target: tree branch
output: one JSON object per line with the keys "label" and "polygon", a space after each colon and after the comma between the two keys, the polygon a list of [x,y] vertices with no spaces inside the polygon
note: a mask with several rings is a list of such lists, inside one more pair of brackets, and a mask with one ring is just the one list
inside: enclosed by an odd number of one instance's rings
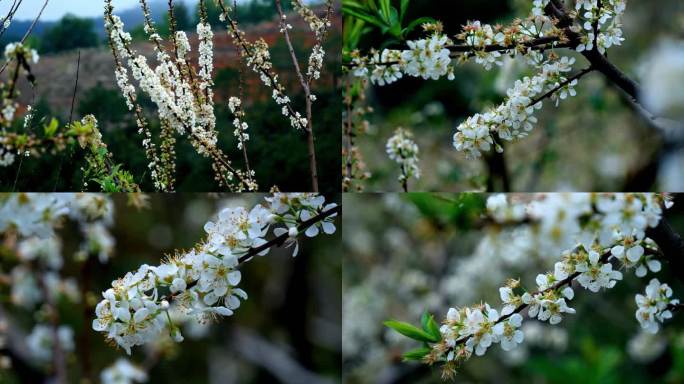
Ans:
{"label": "tree branch", "polygon": [[[248,261],[260,253],[273,247],[281,247],[289,237],[288,232],[276,237],[257,247],[250,248],[246,253],[238,258],[238,263],[241,264]],[[319,214],[301,223],[297,227],[298,233],[303,233],[310,227],[330,216],[342,213],[341,207],[339,205],[335,207]],[[162,297],[162,301],[164,299],[171,301],[184,292],[181,292],[169,295],[168,297]],[[186,290],[196,285],[198,281],[195,281],[187,285]]]}
{"label": "tree branch", "polygon": [[655,241],[665,259],[669,261],[672,270],[679,280],[684,281],[684,238],[674,230],[665,218],[662,218],[659,223],[655,228],[648,228],[645,235]]}

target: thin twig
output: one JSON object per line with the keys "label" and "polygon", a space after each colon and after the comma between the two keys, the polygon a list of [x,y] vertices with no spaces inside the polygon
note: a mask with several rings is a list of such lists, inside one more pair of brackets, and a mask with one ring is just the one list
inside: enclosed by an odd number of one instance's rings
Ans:
{"label": "thin twig", "polygon": [[[68,127],[70,127],[73,122],[73,114],[78,88],[79,76],[80,70],[81,50],[78,51],[77,68],[73,94],[72,97],[71,104]],[[64,154],[60,155],[60,160],[53,188],[53,192],[55,192],[59,181],[64,159]],[[71,160],[72,151],[69,151],[69,157]]]}
{"label": "thin twig", "polygon": [[[245,64],[237,46],[235,51],[237,51],[239,60],[238,73],[238,96],[240,100],[244,100],[244,86],[245,68]],[[245,139],[243,130],[241,128],[239,131],[240,139],[242,143],[242,151],[248,176],[251,180],[252,177],[249,162],[247,147],[247,143]],[[237,0],[233,0],[234,16],[236,22],[239,22],[239,15],[238,11]]]}
{"label": "thin twig", "polygon": [[[44,10],[48,4],[49,0],[46,0],[35,19],[33,21],[29,28],[23,37],[20,42],[23,44],[32,32],[34,28],[41,16]],[[0,69],[0,74],[2,74],[5,70],[8,64],[7,61]]]}
{"label": "thin twig", "polygon": [[304,91],[307,122],[307,141],[312,190],[314,192],[318,192],[318,176],[316,160],[315,145],[315,139],[313,131],[312,112],[312,106],[311,93],[309,83],[305,78],[301,71],[295,51],[291,41],[284,13],[281,4],[281,0],[275,0],[275,4],[279,15],[280,27],[283,32],[290,56],[296,73],[300,83]]}
{"label": "thin twig", "polygon": [[[567,285],[570,285],[574,280],[577,277],[582,273],[579,272],[575,272],[564,279],[557,282],[551,286],[543,290],[539,290],[530,294],[533,297],[537,295],[546,293],[552,291],[557,290]],[[513,315],[521,312],[531,305],[523,303],[517,307],[512,313],[502,316],[496,321],[493,323],[496,324],[501,323],[509,318]],[[610,249],[603,254],[599,260],[600,263],[605,263],[611,255]],[[469,339],[473,336],[469,335],[458,339],[455,341],[456,345],[460,345],[465,343]]]}
{"label": "thin twig", "polygon": [[572,82],[581,78],[587,74],[594,70],[593,67],[589,67],[584,69],[573,76],[560,83],[555,87],[544,94],[532,100],[528,105],[528,107],[535,105],[546,98],[551,96],[558,91]]}

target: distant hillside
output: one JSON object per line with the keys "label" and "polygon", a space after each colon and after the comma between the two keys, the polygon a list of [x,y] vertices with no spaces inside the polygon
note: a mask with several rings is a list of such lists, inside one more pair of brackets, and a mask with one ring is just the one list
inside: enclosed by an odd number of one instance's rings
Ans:
{"label": "distant hillside", "polygon": [[[14,20],[11,24],[2,39],[2,45],[14,41],[21,39],[29,28],[33,21],[31,20],[22,20],[20,21]],[[114,13],[119,16],[127,27],[131,27],[139,25],[143,23],[143,17],[142,13],[138,7],[134,7],[127,9],[118,11]],[[166,0],[154,0],[149,2],[152,16],[155,21],[161,21],[165,16],[168,8]],[[52,21],[39,21],[33,29],[32,36],[39,38],[43,38],[45,34],[56,22]],[[99,36],[104,38],[105,34],[104,25],[102,17],[93,17],[95,29]]]}
{"label": "distant hillside", "polygon": [[[44,99],[58,115],[64,115],[69,110],[73,91],[73,84],[76,74],[77,52],[72,51],[42,56],[40,62],[32,68],[37,79],[36,100]],[[111,89],[116,89],[113,60],[110,51],[104,47],[81,50],[81,63],[79,81],[79,96],[83,96],[85,91],[98,85]],[[279,41],[280,48],[272,50],[272,58],[284,84],[293,85],[298,81],[292,71],[289,55],[283,44],[283,39],[276,19],[244,28],[249,39],[263,37],[270,46]],[[236,50],[225,29],[215,31],[214,45],[215,45],[214,56],[217,73],[222,69],[233,69],[237,72],[239,62]],[[298,32],[308,30],[306,23],[299,17],[287,18],[294,27],[293,40],[297,46],[311,47],[314,43],[311,34]],[[268,100],[270,93],[261,86],[259,78],[248,70],[246,78],[247,87],[251,92],[253,98]],[[153,47],[148,42],[136,42],[133,46],[139,53],[145,55],[151,63],[155,63]],[[20,100],[24,104],[30,103],[34,95],[27,81],[20,81],[18,87],[21,92]],[[333,66],[332,61],[339,60],[338,55],[341,49],[337,46],[327,48],[326,63]],[[191,62],[197,63],[197,39],[195,33],[188,33],[192,44]],[[331,38],[341,34],[341,17],[335,17]],[[334,80],[334,73],[329,73],[318,84],[332,87]],[[232,90],[216,89],[217,98],[225,99],[233,94],[224,94],[225,91],[231,92]],[[308,57],[301,56],[303,66]]]}

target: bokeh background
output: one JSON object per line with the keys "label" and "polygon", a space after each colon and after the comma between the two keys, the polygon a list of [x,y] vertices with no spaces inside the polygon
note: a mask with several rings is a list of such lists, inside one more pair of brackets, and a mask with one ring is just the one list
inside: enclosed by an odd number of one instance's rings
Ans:
{"label": "bokeh background", "polygon": [[[408,194],[388,194],[344,195],[343,324],[343,375],[346,383],[443,383],[438,365],[433,368],[414,362],[401,362],[401,354],[421,346],[381,324],[389,318],[419,325],[422,312],[428,310],[440,323],[449,308],[470,305],[484,301],[500,308],[499,287],[509,278],[520,278],[523,286],[533,285],[536,275],[552,268],[556,253],[547,253],[538,248],[536,252],[524,253],[516,252],[521,235],[513,229],[499,229],[478,225],[485,210],[486,194],[445,194],[412,193]],[[524,323],[525,341],[513,352],[505,352],[496,344],[482,357],[474,356],[459,368],[455,383],[581,383],[603,384],[620,383],[680,383],[684,381],[684,317],[680,311],[663,326],[655,338],[644,337],[635,316],[634,295],[643,291],[651,278],[655,277],[671,286],[675,297],[684,297],[684,281],[677,280],[675,271],[664,261],[662,271],[639,280],[631,271],[612,289],[593,294],[578,287],[570,306],[576,309],[576,315],[567,315],[556,327],[527,318]],[[672,209],[667,212],[666,218],[679,233],[684,233],[684,210],[682,196],[678,196]],[[531,196],[517,196],[527,200]]]}
{"label": "bokeh background", "polygon": [[[252,206],[263,201],[263,195],[150,194],[149,207],[140,209],[130,206],[126,195],[114,195],[115,208],[112,234],[116,240],[114,255],[105,265],[93,259],[86,274],[82,273],[82,263],[75,262],[70,251],[77,249],[80,239],[78,229],[67,223],[59,233],[64,243],[62,276],[77,278],[80,287],[89,286],[88,293],[75,303],[63,297],[59,300],[60,321],[74,329],[75,351],[67,356],[69,383],[100,382],[100,371],[122,357],[147,370],[148,383],[287,383],[309,382],[325,384],[339,382],[341,371],[341,257],[340,250],[341,222],[335,221],[338,228],[336,234],[301,240],[299,255],[292,259],[292,248],[273,248],[267,256],[255,258],[239,267],[243,277],[240,285],[250,296],[234,314],[207,326],[184,326],[183,331],[185,341],[175,344],[166,334],[153,346],[133,348],[130,357],[122,350],[106,344],[104,336],[91,328],[95,304],[101,300],[101,292],[110,287],[111,282],[143,264],[158,265],[163,258],[177,249],[191,249],[204,235],[203,226],[223,206]],[[1,350],[12,347],[6,344],[8,334],[28,334],[41,315],[40,306],[35,313],[11,306],[8,286],[3,283],[0,287],[1,304],[5,315]],[[20,376],[18,367],[0,370],[0,383],[29,383],[30,379]],[[0,263],[0,271],[4,276],[12,267],[11,257],[4,253]],[[27,360],[27,365],[38,372],[48,372],[50,368]],[[329,201],[339,202],[339,197],[328,197]]]}
{"label": "bokeh background", "polygon": [[[82,55],[73,117],[75,121],[88,114],[94,114],[99,121],[104,141],[118,163],[131,172],[143,191],[154,191],[141,141],[133,115],[128,110],[116,84],[113,59],[105,36],[103,17],[80,17],[69,13],[80,13],[77,3],[51,0],[49,5],[52,9],[61,7],[66,15],[57,20],[40,21],[27,42],[41,54],[40,62],[32,67],[38,83],[33,90],[24,78],[19,83],[22,105],[33,105],[35,114],[33,131],[41,128],[41,118],[57,117],[63,126],[69,121],[77,69],[78,51]],[[251,70],[243,68],[243,102],[250,135],[248,150],[251,168],[255,170],[261,191],[268,191],[273,185],[284,191],[308,191],[310,183],[306,137],[304,131],[296,131],[280,113],[280,107],[271,100],[271,93]],[[336,13],[324,47],[326,55],[321,77],[312,88],[318,98],[314,105],[313,115],[320,188],[322,192],[337,192],[341,181],[339,168],[340,137],[339,133],[340,97],[335,85],[339,76],[341,41],[341,17]],[[0,167],[0,191],[79,191],[83,189],[81,168],[84,163],[82,151],[76,149],[38,159],[27,159],[8,168]],[[237,149],[232,125],[233,117],[228,108],[228,97],[239,95],[240,61],[224,24],[218,20],[218,10],[213,1],[205,1],[209,7],[210,20],[214,30],[216,115],[219,144],[236,166],[244,168],[242,151]],[[238,4],[238,19],[249,41],[262,37],[269,43],[272,62],[297,110],[304,110],[303,96],[284,39],[279,31],[275,8],[271,0],[240,0]],[[185,138],[177,138],[177,191],[203,192],[220,190],[214,180],[210,161],[198,155]],[[113,1],[115,14],[119,15],[134,38],[134,48],[154,63],[154,52],[143,31],[142,12],[136,2]],[[295,13],[287,19],[294,27],[290,34],[301,65],[305,65],[314,42],[307,24]],[[198,21],[197,1],[174,1],[179,30],[187,30],[196,55],[195,29]],[[168,33],[168,0],[149,0],[151,13],[163,36]],[[0,41],[0,50],[8,43],[20,40],[33,20],[16,18]],[[141,97],[153,133],[160,130],[156,111],[147,97]],[[307,1],[318,12],[322,10],[321,1]],[[13,130],[22,130],[23,119],[18,119]],[[289,0],[282,4],[288,13],[291,8]],[[34,6],[39,0],[30,0],[25,7]],[[97,188],[94,182],[89,188]]]}
{"label": "bokeh background", "polygon": [[[513,191],[553,191],[566,190],[587,191],[653,190],[684,191],[684,178],[679,170],[684,166],[684,152],[682,148],[683,120],[673,125],[679,130],[666,138],[649,127],[617,90],[597,72],[581,79],[575,98],[563,101],[557,109],[551,101],[545,101],[543,110],[538,112],[539,121],[529,138],[505,146],[505,159]],[[408,182],[412,191],[450,191],[503,189],[498,179],[491,183],[487,162],[480,160],[471,161],[452,147],[452,138],[458,124],[467,117],[499,103],[515,80],[531,73],[525,66],[507,60],[504,65],[488,72],[475,63],[457,66],[454,81],[407,78],[388,86],[370,86],[367,103],[374,110],[366,116],[370,123],[368,134],[356,138],[372,177],[363,183],[369,191],[399,191],[398,168],[385,154],[385,144],[398,126],[413,130],[420,152],[421,180]],[[624,22],[624,45],[609,49],[609,59],[633,79],[641,81],[652,67],[644,63],[663,41],[681,41],[684,37],[684,2],[678,0],[628,1]],[[484,23],[507,25],[515,18],[528,16],[532,5],[530,0],[457,1],[411,0],[405,24],[419,17],[431,17],[443,22],[447,34],[456,35],[468,20],[480,20]],[[375,28],[362,38],[358,48],[363,52],[379,47],[390,38]],[[582,56],[565,49],[560,52],[577,58],[576,70],[584,68],[587,62]],[[423,35],[418,27],[408,38],[419,38]],[[674,87],[678,100],[683,100],[680,88]],[[678,57],[684,55],[681,42]],[[684,111],[684,102],[679,111]]]}

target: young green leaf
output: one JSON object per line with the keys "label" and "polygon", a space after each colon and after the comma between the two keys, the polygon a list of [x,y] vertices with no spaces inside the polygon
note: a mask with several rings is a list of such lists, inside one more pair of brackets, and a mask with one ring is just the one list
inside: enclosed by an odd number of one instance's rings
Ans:
{"label": "young green leaf", "polygon": [[401,0],[400,8],[400,12],[399,17],[400,23],[404,23],[403,22],[410,0]]}
{"label": "young green leaf", "polygon": [[59,124],[58,120],[56,118],[52,118],[48,124],[44,126],[44,132],[46,137],[49,138],[53,137],[56,134]]}
{"label": "young green leaf", "polygon": [[439,329],[439,326],[435,320],[433,315],[426,311],[425,311],[421,318],[421,324],[424,331],[425,331],[437,339],[438,341],[441,340],[441,333]]}
{"label": "young green leaf", "polygon": [[440,339],[429,333],[408,323],[391,320],[384,322],[384,325],[392,329],[405,336],[415,340],[427,342],[437,343]]}
{"label": "young green leaf", "polygon": [[403,357],[404,361],[410,361],[421,360],[432,351],[429,347],[423,347],[421,348],[415,349],[407,352],[403,354]]}

